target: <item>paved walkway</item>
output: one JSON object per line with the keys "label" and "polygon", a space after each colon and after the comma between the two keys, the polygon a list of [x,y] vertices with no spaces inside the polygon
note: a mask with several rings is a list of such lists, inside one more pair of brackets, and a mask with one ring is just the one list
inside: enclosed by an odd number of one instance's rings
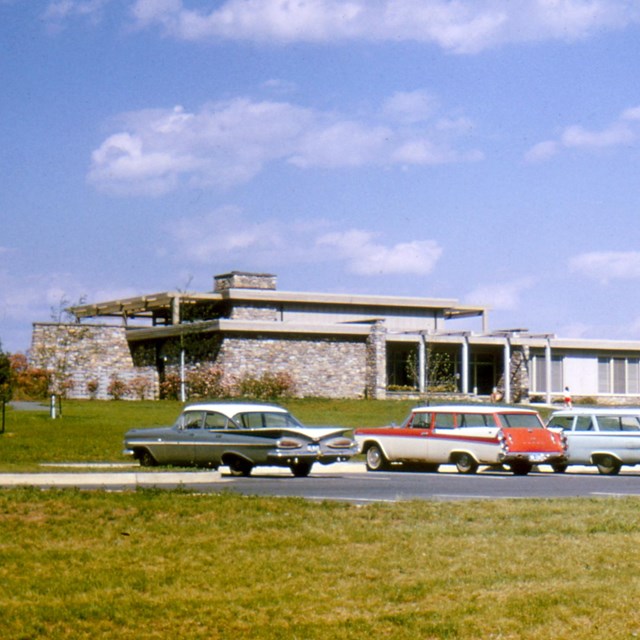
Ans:
{"label": "paved walkway", "polygon": [[[0,487],[30,486],[47,488],[52,487],[138,487],[187,487],[191,485],[210,483],[222,483],[229,479],[227,472],[213,471],[140,471],[140,466],[125,464],[79,464],[45,465],[50,471],[30,473],[0,473]],[[312,475],[327,473],[365,473],[366,469],[364,463],[345,462],[328,465],[314,464]],[[292,476],[289,469],[280,467],[258,467],[260,474]]]}

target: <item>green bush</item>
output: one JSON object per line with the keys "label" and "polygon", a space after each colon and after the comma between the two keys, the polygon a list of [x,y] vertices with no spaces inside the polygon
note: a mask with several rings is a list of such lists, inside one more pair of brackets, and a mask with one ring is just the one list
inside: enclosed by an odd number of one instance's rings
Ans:
{"label": "green bush", "polygon": [[242,377],[237,385],[240,396],[265,400],[270,400],[288,397],[292,395],[294,390],[294,381],[291,375],[285,372],[266,372],[257,378],[249,376]]}

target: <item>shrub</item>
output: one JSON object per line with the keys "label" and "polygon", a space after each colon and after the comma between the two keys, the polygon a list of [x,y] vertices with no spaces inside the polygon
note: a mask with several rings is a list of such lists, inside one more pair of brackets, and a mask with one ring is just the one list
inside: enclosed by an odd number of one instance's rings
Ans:
{"label": "shrub", "polygon": [[99,380],[94,378],[87,381],[87,391],[91,399],[96,399],[99,388]]}
{"label": "shrub", "polygon": [[189,397],[196,398],[205,398],[209,397],[213,398],[224,397],[231,395],[230,389],[225,384],[223,378],[223,369],[217,366],[199,367],[189,372],[186,377],[187,386],[188,386]]}
{"label": "shrub", "polygon": [[258,378],[247,376],[243,377],[239,382],[238,389],[241,396],[249,397],[259,399],[276,399],[293,395],[294,385],[294,381],[291,375],[285,372],[266,372]]}
{"label": "shrub", "polygon": [[144,400],[149,390],[149,383],[148,379],[143,376],[138,376],[130,381],[129,386],[129,390],[132,395],[136,398],[140,400]]}
{"label": "shrub", "polygon": [[127,384],[123,381],[116,375],[113,375],[107,388],[108,394],[115,400],[120,400],[127,394],[128,390]]}
{"label": "shrub", "polygon": [[27,357],[23,354],[11,354],[9,358],[11,365],[13,381],[13,394],[16,399],[27,400],[40,400],[48,397],[51,383],[51,376],[46,370],[39,368],[31,367],[28,363]]}

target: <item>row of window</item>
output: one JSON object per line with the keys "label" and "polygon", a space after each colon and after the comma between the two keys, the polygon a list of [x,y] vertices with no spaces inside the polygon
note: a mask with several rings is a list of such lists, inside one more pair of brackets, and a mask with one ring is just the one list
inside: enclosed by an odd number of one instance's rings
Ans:
{"label": "row of window", "polygon": [[[640,358],[630,357],[598,357],[598,394],[640,394]],[[535,354],[532,358],[532,391],[540,393],[545,392],[547,388],[547,370],[545,356]],[[561,393],[565,387],[563,364],[564,358],[560,356],[551,356],[551,393]]]}

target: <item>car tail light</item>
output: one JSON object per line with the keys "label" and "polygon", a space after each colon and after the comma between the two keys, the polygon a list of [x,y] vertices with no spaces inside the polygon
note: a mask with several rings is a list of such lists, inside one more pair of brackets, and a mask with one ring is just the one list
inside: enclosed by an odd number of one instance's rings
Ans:
{"label": "car tail light", "polygon": [[291,438],[281,438],[276,443],[278,448],[283,449],[297,449],[303,447],[303,443],[301,441]]}
{"label": "car tail light", "polygon": [[335,449],[339,449],[350,448],[353,446],[353,441],[348,438],[337,438],[331,440],[326,443],[327,447]]}
{"label": "car tail light", "polygon": [[507,435],[501,430],[499,430],[497,435],[501,450],[506,454],[509,450],[509,445]]}

